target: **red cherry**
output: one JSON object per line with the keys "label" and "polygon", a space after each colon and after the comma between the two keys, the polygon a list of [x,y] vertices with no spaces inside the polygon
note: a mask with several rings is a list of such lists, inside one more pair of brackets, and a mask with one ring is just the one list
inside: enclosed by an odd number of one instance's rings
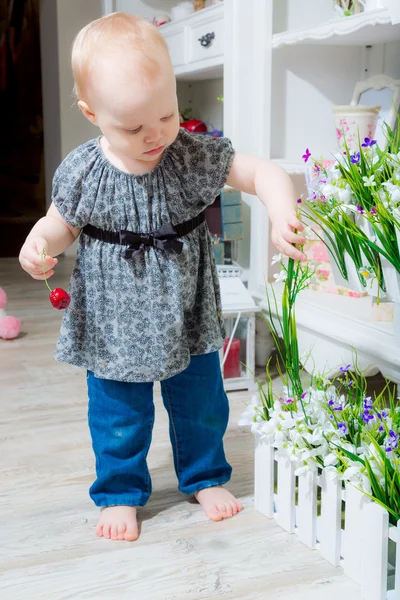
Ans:
{"label": "red cherry", "polygon": [[49,293],[49,298],[54,308],[61,310],[68,308],[70,304],[71,299],[69,295],[66,291],[61,288],[55,288]]}

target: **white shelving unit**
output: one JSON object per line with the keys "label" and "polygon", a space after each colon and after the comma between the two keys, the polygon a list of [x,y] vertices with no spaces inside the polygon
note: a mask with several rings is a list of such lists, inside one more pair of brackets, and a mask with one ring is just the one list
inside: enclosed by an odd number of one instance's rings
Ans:
{"label": "white shelving unit", "polygon": [[274,34],[272,38],[272,47],[276,49],[285,45],[310,44],[343,45],[366,46],[400,40],[400,25],[392,25],[390,15],[388,9],[379,9],[344,18],[335,18],[312,28],[285,32]]}
{"label": "white shelving unit", "polygon": [[[391,25],[389,9],[375,10],[351,17],[335,17],[332,0],[321,0],[317,3],[307,0],[273,0],[273,19],[270,25],[271,45],[271,85],[270,156],[291,174],[300,194],[305,190],[305,165],[301,158],[307,148],[316,156],[330,158],[335,151],[336,145],[332,108],[335,104],[349,104],[357,81],[382,73],[395,78],[400,77],[400,25]],[[399,344],[393,323],[372,322],[371,298],[352,298],[312,291],[300,294],[297,309],[297,320],[301,350],[306,354],[313,350],[308,366],[333,373],[345,360],[347,364],[354,362],[356,352],[359,365],[371,375],[379,371],[395,381],[400,382]],[[252,290],[265,308],[264,278],[260,278]]]}

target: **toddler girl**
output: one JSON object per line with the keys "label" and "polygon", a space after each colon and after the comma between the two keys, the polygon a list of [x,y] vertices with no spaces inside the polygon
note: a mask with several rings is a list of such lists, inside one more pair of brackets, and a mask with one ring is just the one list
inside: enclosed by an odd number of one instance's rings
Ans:
{"label": "toddler girl", "polygon": [[224,455],[223,438],[228,420],[228,403],[222,382],[218,352],[223,343],[224,334],[218,279],[204,211],[226,184],[259,197],[268,208],[273,227],[273,240],[280,251],[300,260],[304,256],[293,245],[305,242],[295,231],[303,228],[296,215],[294,194],[289,177],[278,166],[258,158],[235,153],[229,140],[192,135],[179,127],[175,76],[164,38],[152,24],[131,15],[116,12],[91,23],[79,33],[73,45],[72,62],[78,106],[89,121],[100,128],[102,135],[78,147],[67,156],[54,175],[51,205],[46,216],[34,226],[20,253],[20,264],[34,279],[43,279],[41,253],[46,248],[45,276],[52,277],[57,259],[79,236],[79,250],[69,289],[75,311],[65,310],[55,358],[86,369],[89,399],[88,417],[98,476],[89,493],[101,510],[96,534],[116,540],[135,540],[138,536],[136,507],[145,505],[151,493],[151,481],[146,462],[154,422],[153,381],[160,381],[164,405],[169,415],[174,462],[181,492],[195,496],[210,519],[217,521],[235,515],[243,507],[223,485],[229,481],[232,470]]}

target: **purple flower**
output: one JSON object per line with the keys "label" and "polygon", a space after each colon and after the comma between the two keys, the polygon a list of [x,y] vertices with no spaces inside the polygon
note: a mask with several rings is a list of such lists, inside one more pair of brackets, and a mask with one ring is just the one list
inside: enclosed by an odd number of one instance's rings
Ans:
{"label": "purple flower", "polygon": [[346,423],[338,423],[338,429],[345,435],[349,434],[348,433],[348,428]]}
{"label": "purple flower", "polygon": [[344,367],[340,367],[340,371],[345,374],[350,370],[351,366],[351,364],[348,365]]}
{"label": "purple flower", "polygon": [[304,155],[301,156],[306,164],[311,156],[311,154],[308,148],[307,148]]}
{"label": "purple flower", "polygon": [[320,173],[321,169],[321,167],[316,163],[315,162],[314,167],[316,173]]}
{"label": "purple flower", "polygon": [[352,164],[358,164],[360,161],[360,152],[356,153],[354,153],[350,158]]}
{"label": "purple flower", "polygon": [[313,200],[316,200],[317,199],[317,195],[316,192],[313,192],[312,197]]}
{"label": "purple flower", "polygon": [[364,407],[364,409],[372,409],[373,407],[373,402],[371,398],[372,397],[365,397],[363,401]]}
{"label": "purple flower", "polygon": [[331,420],[335,420],[334,419],[333,415],[329,415],[329,419]]}
{"label": "purple flower", "polygon": [[347,384],[350,389],[353,385],[354,381],[350,380]]}
{"label": "purple flower", "polygon": [[386,411],[382,411],[382,413],[377,412],[377,417],[381,420],[386,420],[387,416],[388,418],[388,413]]}
{"label": "purple flower", "polygon": [[300,198],[298,199],[297,200],[297,204],[302,204],[302,202],[303,202],[301,198]]}
{"label": "purple flower", "polygon": [[382,424],[379,428],[379,431],[382,432],[384,431],[384,427]]}
{"label": "purple flower", "polygon": [[364,215],[364,211],[361,206],[360,203],[357,207],[357,212],[362,215]]}
{"label": "purple flower", "polygon": [[292,398],[288,398],[286,399],[280,398],[281,403],[285,404],[286,405],[294,404],[294,400]]}
{"label": "purple flower", "polygon": [[371,215],[376,215],[377,213],[376,209],[377,208],[373,207],[370,212]]}
{"label": "purple flower", "polygon": [[331,398],[328,403],[329,406],[332,407],[334,406],[335,402],[332,398]]}
{"label": "purple flower", "polygon": [[301,397],[302,400],[306,397],[307,393],[308,392],[304,392]]}
{"label": "purple flower", "polygon": [[374,420],[374,415],[369,412],[371,411],[367,410],[364,410],[362,417],[365,423],[367,424],[372,420]]}
{"label": "purple flower", "polygon": [[377,141],[376,140],[372,140],[369,138],[367,136],[364,140],[364,144],[363,142],[362,147],[371,147],[377,143]]}
{"label": "purple flower", "polygon": [[399,440],[399,435],[397,435],[394,431],[390,430],[389,435],[386,439],[386,452],[389,453],[398,448]]}

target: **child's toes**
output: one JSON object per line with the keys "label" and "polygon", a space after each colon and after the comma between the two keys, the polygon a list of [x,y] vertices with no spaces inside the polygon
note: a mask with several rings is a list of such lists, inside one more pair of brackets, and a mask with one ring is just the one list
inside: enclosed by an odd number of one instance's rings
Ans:
{"label": "child's toes", "polygon": [[126,525],[125,523],[119,523],[118,528],[118,540],[123,540],[125,539]]}
{"label": "child's toes", "polygon": [[232,516],[235,516],[239,510],[235,502],[230,502],[230,506],[232,511]]}
{"label": "child's toes", "polygon": [[103,537],[107,538],[105,539],[110,539],[111,535],[111,528],[110,524],[105,524],[103,528]]}
{"label": "child's toes", "polygon": [[103,535],[103,524],[98,524],[96,527],[96,532],[97,536],[102,537]]}
{"label": "child's toes", "polygon": [[124,534],[124,539],[127,541],[134,541],[138,539],[139,535],[138,528],[133,525],[130,526],[128,525]]}
{"label": "child's toes", "polygon": [[111,539],[113,540],[117,540],[118,538],[118,524],[113,524],[111,528]]}

